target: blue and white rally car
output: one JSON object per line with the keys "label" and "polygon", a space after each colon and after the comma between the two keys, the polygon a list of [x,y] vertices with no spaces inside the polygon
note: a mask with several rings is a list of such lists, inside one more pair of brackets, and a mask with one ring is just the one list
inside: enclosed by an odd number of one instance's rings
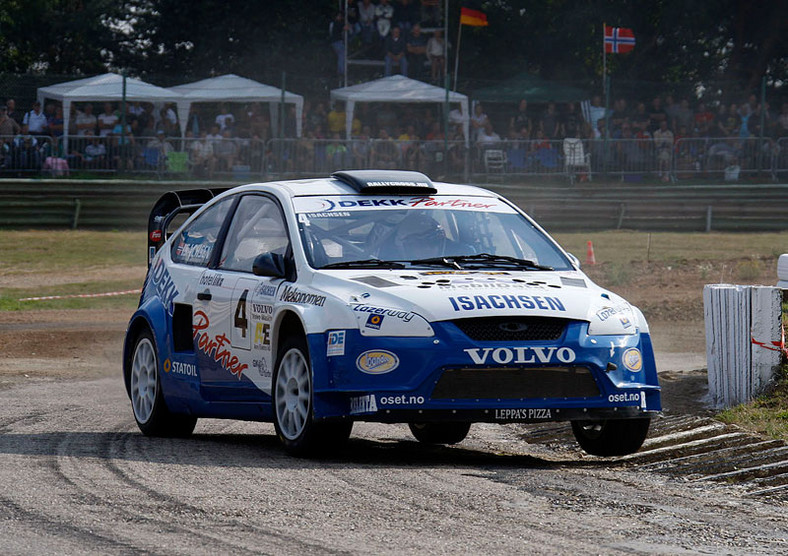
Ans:
{"label": "blue and white rally car", "polygon": [[620,297],[595,285],[541,227],[507,200],[490,191],[469,186],[435,183],[421,173],[398,171],[344,171],[327,178],[253,184],[226,190],[200,190],[166,193],[153,208],[149,223],[149,269],[139,305],[129,324],[124,348],[124,380],[140,430],[150,436],[188,436],[200,417],[271,421],[289,453],[314,454],[348,440],[354,421],[405,422],[420,442],[450,444],[464,439],[472,422],[511,422],[570,421],[579,445],[588,453],[605,456],[636,452],[647,435],[650,419],[662,409],[649,329],[641,312]]}

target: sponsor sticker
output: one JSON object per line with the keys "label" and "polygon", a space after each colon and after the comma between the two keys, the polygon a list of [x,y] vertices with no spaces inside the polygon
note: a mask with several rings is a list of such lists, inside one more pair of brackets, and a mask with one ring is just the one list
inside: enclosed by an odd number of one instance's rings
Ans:
{"label": "sponsor sticker", "polygon": [[374,413],[378,411],[375,396],[371,394],[350,398],[350,414]]}
{"label": "sponsor sticker", "polygon": [[608,397],[608,402],[612,403],[627,402],[639,402],[641,398],[641,392],[623,392],[625,393],[611,394]]}
{"label": "sponsor sticker", "polygon": [[386,350],[368,350],[359,355],[356,361],[357,368],[362,372],[369,374],[384,374],[395,370],[399,364],[399,358],[393,353]]}
{"label": "sponsor sticker", "polygon": [[366,322],[365,327],[377,330],[380,330],[384,317],[383,315],[375,314],[370,314]]}
{"label": "sponsor sticker", "polygon": [[523,409],[514,408],[510,409],[495,409],[495,419],[502,421],[525,420],[547,420],[552,419],[552,413],[551,409],[541,408],[533,408]]}
{"label": "sponsor sticker", "polygon": [[454,311],[469,311],[503,309],[533,309],[548,310],[564,312],[566,311],[564,304],[559,298],[551,296],[511,295],[467,295],[467,296],[448,297]]}
{"label": "sponsor sticker", "polygon": [[150,273],[151,278],[162,304],[166,309],[169,315],[172,316],[174,309],[174,301],[179,293],[171,276],[164,263],[164,259],[159,258],[154,265]]}
{"label": "sponsor sticker", "polygon": [[379,400],[380,405],[422,405],[426,402],[424,396],[404,395],[390,395],[388,396],[380,396],[378,402]]}
{"label": "sponsor sticker", "polygon": [[634,347],[628,349],[623,353],[622,357],[622,361],[625,367],[629,370],[633,372],[638,372],[642,370],[643,361],[641,353],[639,349]]}
{"label": "sponsor sticker", "polygon": [[234,354],[231,348],[230,341],[225,334],[218,334],[211,338],[208,333],[203,331],[209,328],[210,322],[206,313],[200,310],[194,312],[193,321],[193,337],[196,348],[210,358],[211,358],[222,367],[240,380],[244,370],[248,368],[247,364],[241,362],[238,356]]}
{"label": "sponsor sticker", "polygon": [[558,362],[563,363],[573,363],[577,357],[573,349],[566,347],[527,347],[523,346],[512,348],[478,348],[464,349],[463,351],[468,354],[474,364],[480,365],[489,364],[498,364],[502,365],[513,364],[525,364],[540,363],[545,364]]}
{"label": "sponsor sticker", "polygon": [[283,286],[282,294],[280,296],[280,301],[299,304],[308,304],[318,306],[323,306],[326,300],[326,296],[299,291],[295,286]]}
{"label": "sponsor sticker", "polygon": [[[371,305],[355,305],[352,309],[356,312],[368,313],[372,316],[376,315],[381,316],[381,322],[383,316],[387,315],[393,318],[399,319],[406,323],[411,321],[414,317],[415,313],[409,311],[394,309],[373,306]],[[367,322],[371,321],[371,316]]]}
{"label": "sponsor sticker", "polygon": [[344,356],[345,352],[345,346],[346,330],[340,330],[338,331],[332,331],[328,333],[327,355],[328,357],[335,356]]}

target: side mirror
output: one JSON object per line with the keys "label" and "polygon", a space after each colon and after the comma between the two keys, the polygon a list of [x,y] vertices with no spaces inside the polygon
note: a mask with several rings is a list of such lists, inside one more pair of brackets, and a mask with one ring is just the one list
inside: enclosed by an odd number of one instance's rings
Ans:
{"label": "side mirror", "polygon": [[254,274],[258,276],[280,278],[286,276],[284,260],[282,255],[275,253],[265,253],[256,257],[254,260],[252,269]]}
{"label": "side mirror", "polygon": [[570,260],[576,268],[580,269],[581,265],[580,261],[576,256],[571,253],[567,253]]}

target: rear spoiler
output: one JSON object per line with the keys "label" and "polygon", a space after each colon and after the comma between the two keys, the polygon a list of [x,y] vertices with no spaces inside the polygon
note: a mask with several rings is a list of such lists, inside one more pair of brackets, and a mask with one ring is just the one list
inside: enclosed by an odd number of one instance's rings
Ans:
{"label": "rear spoiler", "polygon": [[216,196],[228,190],[230,188],[210,188],[167,192],[160,197],[151,211],[148,222],[148,266],[150,266],[154,256],[169,236],[168,226],[176,215],[184,213],[190,215]]}

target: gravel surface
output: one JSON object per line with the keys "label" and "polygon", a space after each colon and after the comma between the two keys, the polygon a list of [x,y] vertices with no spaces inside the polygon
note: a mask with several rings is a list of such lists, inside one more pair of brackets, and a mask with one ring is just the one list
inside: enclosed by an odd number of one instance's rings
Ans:
{"label": "gravel surface", "polygon": [[[455,447],[433,448],[417,444],[403,425],[357,424],[347,450],[333,459],[321,461],[294,459],[282,451],[269,424],[201,419],[191,440],[146,439],[137,430],[120,377],[119,354],[127,315],[79,314],[0,318],[0,445],[0,536],[3,554],[125,554],[141,552],[164,554],[268,553],[273,554],[373,553],[466,554],[788,554],[788,507],[779,501],[747,497],[741,488],[634,470],[522,440],[522,426],[476,424],[467,440]],[[664,374],[668,411],[674,413],[702,407],[703,375],[679,364],[688,357],[678,354],[676,368]]]}

